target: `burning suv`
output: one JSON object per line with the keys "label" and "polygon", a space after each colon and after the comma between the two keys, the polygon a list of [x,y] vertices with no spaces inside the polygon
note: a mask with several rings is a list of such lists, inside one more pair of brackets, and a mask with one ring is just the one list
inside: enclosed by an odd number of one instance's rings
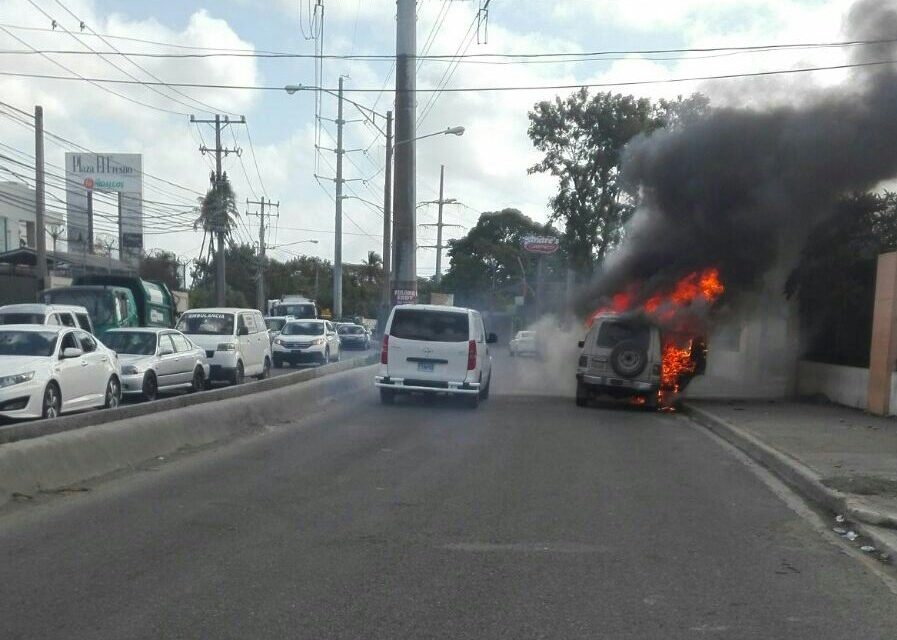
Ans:
{"label": "burning suv", "polygon": [[579,343],[581,350],[577,369],[576,404],[584,407],[593,396],[606,395],[615,398],[628,398],[651,409],[657,408],[658,404],[669,406],[692,377],[703,373],[706,359],[706,348],[702,338],[661,331],[660,326],[637,314],[602,313],[592,318],[592,324],[584,340]]}

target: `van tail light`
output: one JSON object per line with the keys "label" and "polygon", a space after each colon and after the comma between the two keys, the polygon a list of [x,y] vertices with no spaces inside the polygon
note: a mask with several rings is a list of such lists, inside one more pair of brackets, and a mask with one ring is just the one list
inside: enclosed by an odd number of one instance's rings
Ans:
{"label": "van tail light", "polygon": [[389,336],[388,334],[384,334],[381,345],[380,359],[380,363],[384,365],[388,365],[388,352]]}
{"label": "van tail light", "polygon": [[477,359],[477,350],[476,343],[473,339],[469,341],[468,355],[467,370],[471,371],[476,369]]}

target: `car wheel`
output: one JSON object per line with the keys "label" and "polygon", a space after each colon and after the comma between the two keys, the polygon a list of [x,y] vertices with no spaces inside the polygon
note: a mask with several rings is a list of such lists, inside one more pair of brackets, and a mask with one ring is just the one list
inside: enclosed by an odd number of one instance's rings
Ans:
{"label": "car wheel", "polygon": [[231,384],[235,385],[239,385],[243,383],[244,379],[244,367],[242,361],[238,361],[237,365],[232,376]]}
{"label": "car wheel", "polygon": [[114,376],[110,378],[106,388],[105,397],[104,408],[109,409],[117,408],[120,404],[121,400],[121,388],[119,380]]}
{"label": "car wheel", "polygon": [[151,371],[146,371],[142,385],[142,397],[144,401],[152,401],[156,399],[158,394],[158,385],[156,375]]}
{"label": "car wheel", "polygon": [[480,393],[468,395],[463,396],[463,401],[465,406],[470,409],[474,409],[478,408],[480,401]]}
{"label": "car wheel", "polygon": [[322,364],[328,364],[330,361],[330,353],[329,348],[327,348],[324,353],[322,357]]}
{"label": "car wheel", "polygon": [[283,361],[279,358],[275,356],[274,357],[273,361],[275,369],[276,368],[282,368],[284,365]]}
{"label": "car wheel", "polygon": [[59,416],[61,412],[61,393],[56,383],[52,382],[47,385],[44,394],[42,404],[42,418],[54,418]]}
{"label": "car wheel", "polygon": [[510,357],[513,358],[515,357],[515,352],[513,348],[509,350]]}
{"label": "car wheel", "polygon": [[578,381],[576,388],[576,397],[575,401],[577,407],[583,407],[587,406],[589,397],[587,388],[584,383]]}
{"label": "car wheel", "polygon": [[335,362],[339,362],[341,359],[341,357],[342,349],[338,349],[337,352],[337,354],[334,360]]}
{"label": "car wheel", "polygon": [[271,363],[270,359],[266,356],[264,362],[262,373],[258,377],[259,380],[267,379],[270,375],[271,367]]}
{"label": "car wheel", "polygon": [[387,405],[393,405],[395,401],[395,391],[390,389],[384,389],[380,388],[380,399],[382,404]]}
{"label": "car wheel", "polygon": [[196,367],[193,376],[192,380],[191,391],[195,393],[201,391],[206,388],[206,383],[203,369],[200,367]]}

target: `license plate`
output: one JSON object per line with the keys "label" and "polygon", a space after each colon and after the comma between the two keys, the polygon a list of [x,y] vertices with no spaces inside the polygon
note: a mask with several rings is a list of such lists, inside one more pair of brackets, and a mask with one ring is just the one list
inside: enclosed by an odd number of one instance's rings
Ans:
{"label": "license plate", "polygon": [[418,362],[418,371],[433,372],[434,370],[434,363],[426,362]]}

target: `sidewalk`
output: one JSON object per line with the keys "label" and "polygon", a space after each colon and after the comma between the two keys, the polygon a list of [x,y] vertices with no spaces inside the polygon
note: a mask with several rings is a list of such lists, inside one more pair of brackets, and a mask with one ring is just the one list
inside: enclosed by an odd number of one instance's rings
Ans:
{"label": "sidewalk", "polygon": [[890,548],[893,557],[897,549],[897,419],[872,416],[858,410],[827,403],[787,401],[692,401],[687,404],[687,411],[694,419],[744,451],[807,497],[858,524],[856,528],[878,542],[880,548]]}

